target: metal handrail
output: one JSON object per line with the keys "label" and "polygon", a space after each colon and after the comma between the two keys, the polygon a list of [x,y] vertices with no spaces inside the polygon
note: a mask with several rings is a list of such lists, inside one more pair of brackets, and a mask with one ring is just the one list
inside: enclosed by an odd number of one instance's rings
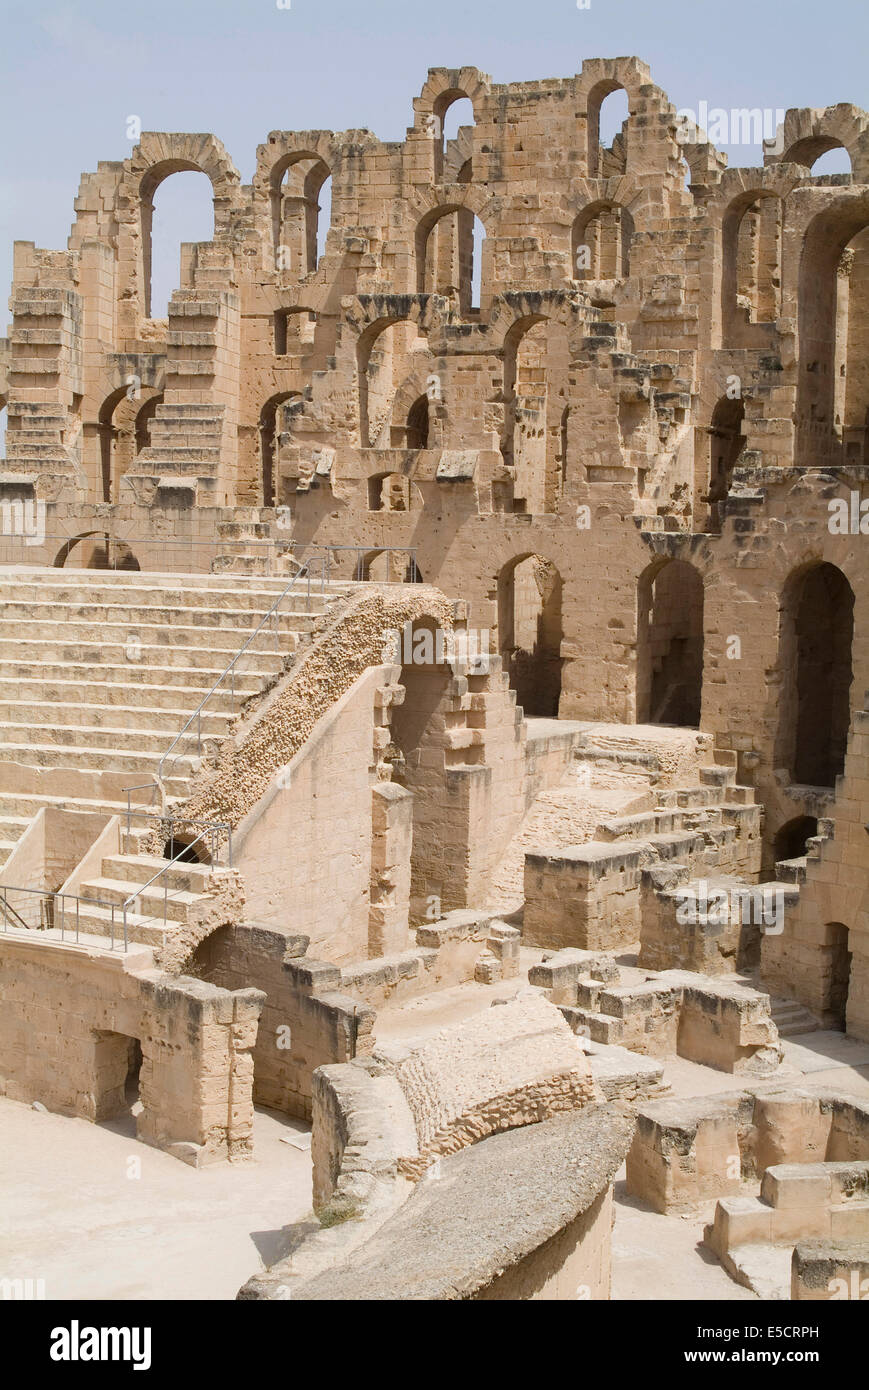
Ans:
{"label": "metal handrail", "polygon": [[[133,910],[136,903],[151,886],[157,880],[168,873],[171,868],[181,862],[190,862],[182,860],[182,855],[207,838],[208,832],[203,832],[184,847],[173,859],[169,860],[132,894],[123,903],[124,924],[126,932],[126,914],[128,909]],[[168,878],[164,885],[164,901],[163,920],[164,926],[168,921],[168,909],[169,887]],[[141,902],[138,910],[141,916]],[[179,888],[178,892],[185,891]]]}
{"label": "metal handrail", "polygon": [[[7,913],[12,912],[22,924],[22,929],[30,932],[35,930],[60,931],[61,942],[65,940],[66,931],[72,932],[72,928],[66,928],[66,911],[65,904],[67,900],[75,902],[75,940],[78,945],[80,938],[80,915],[82,902],[87,908],[100,907],[110,910],[110,929],[111,950],[115,951],[115,912],[122,911],[123,951],[129,950],[126,911],[126,904],[119,909],[119,904],[107,900],[84,898],[77,895],[10,885],[0,885],[4,915],[4,930],[9,931]],[[51,904],[51,927],[35,928],[26,923],[17,911],[8,904],[7,892],[25,893],[33,895]],[[56,906],[60,903],[60,926],[56,922]]]}
{"label": "metal handrail", "polygon": [[[218,849],[221,836],[224,832],[227,840],[227,866],[232,868],[232,826],[228,823],[205,821],[182,815],[165,814],[147,810],[132,808],[130,795],[132,791],[150,787],[156,790],[156,783],[147,783],[127,788],[126,831],[128,836],[131,832],[131,823],[133,818],[151,820],[164,827],[167,840],[171,844],[176,843],[175,826],[189,826],[201,829],[211,840],[210,852],[212,862],[215,867],[221,867],[217,861]],[[189,844],[182,848],[191,848]]]}
{"label": "metal handrail", "polygon": [[3,896],[2,901],[2,905],[4,916],[7,920],[10,913],[17,921],[21,928],[28,930],[32,929],[14,908],[8,902],[6,898],[6,888],[4,885],[2,889]]}

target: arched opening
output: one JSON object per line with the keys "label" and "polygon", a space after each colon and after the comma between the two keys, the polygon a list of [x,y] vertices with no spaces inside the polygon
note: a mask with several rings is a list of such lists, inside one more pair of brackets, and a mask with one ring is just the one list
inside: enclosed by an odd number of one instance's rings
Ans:
{"label": "arched opening", "polygon": [[195,243],[212,241],[214,236],[214,193],[208,176],[191,165],[172,162],[171,166],[159,165],[149,171],[142,183],[141,210],[145,318],[162,319],[168,317],[168,304],[174,289],[192,284],[192,247]]}
{"label": "arched opening", "polygon": [[439,95],[433,106],[434,125],[433,134],[435,145],[435,177],[437,182],[449,181],[449,173],[458,166],[461,159],[462,137],[472,134],[475,121],[473,104],[467,94],[458,89],[451,89]]}
{"label": "arched opening", "polygon": [[562,591],[561,576],[552,562],[538,555],[528,555],[508,563],[501,571],[498,581],[498,643],[504,668],[519,705],[528,717],[557,717],[561,693]]}
{"label": "arched opening", "polygon": [[288,156],[276,164],[271,177],[272,226],[276,268],[301,277],[314,272],[325,250],[327,234],[331,223],[332,173],[320,156],[307,152],[299,152]]}
{"label": "arched opening", "polygon": [[272,507],[276,505],[276,495],[278,431],[278,408],[290,399],[299,397],[299,392],[284,392],[275,394],[265,402],[260,413],[259,426],[260,452],[260,464],[262,483],[263,506]]}
{"label": "arched opening", "polygon": [[785,823],[776,834],[774,842],[774,857],[776,864],[787,861],[804,857],[807,852],[808,840],[816,836],[818,831],[818,822],[816,817],[801,815]]}
{"label": "arched opening", "polygon": [[483,244],[485,240],[485,229],[479,218],[466,207],[447,207],[435,211],[422,220],[416,232],[417,293],[436,294],[457,299],[460,314],[466,316],[479,308],[482,279]]}
{"label": "arched opening", "polygon": [[415,450],[428,448],[429,438],[429,396],[424,392],[412,405],[408,414],[404,447]]}
{"label": "arched opening", "polygon": [[560,491],[563,496],[566,489],[568,474],[568,438],[570,411],[570,406],[565,406],[562,412],[559,429],[559,457]]}
{"label": "arched opening", "polygon": [[649,567],[641,577],[638,587],[637,682],[637,722],[674,725],[694,728],[699,727],[701,718],[704,651],[704,593],[702,577],[691,564],[680,559]]}
{"label": "arched opening", "polygon": [[132,1138],[136,1132],[136,1120],[142,1109],[140,1094],[140,1077],[143,1059],[141,1043],[138,1038],[104,1030],[95,1030],[92,1034],[94,1053],[94,1076],[96,1080],[94,1099],[94,1118],[97,1123],[112,1122],[109,1127]]}
{"label": "arched opening", "polygon": [[852,955],[848,928],[843,923],[830,923],[825,926],[827,965],[825,977],[824,1021],[830,1026],[844,1031],[847,1026],[847,1009],[851,978]]}
{"label": "arched opening", "polygon": [[783,201],[776,193],[758,190],[743,194],[729,206],[722,222],[722,322],[725,345],[740,346],[750,345],[754,338],[745,336],[748,325],[774,323],[781,315],[781,288]]}
{"label": "arched opening", "polygon": [[163,392],[157,392],[145,401],[135,416],[134,433],[134,453],[137,457],[142,451],[150,446],[150,431],[151,423],[154,419],[158,408],[164,399]]}
{"label": "arched opening", "polygon": [[809,225],[802,249],[799,277],[799,360],[796,463],[801,466],[818,466],[827,463],[864,463],[867,459],[867,420],[869,416],[869,219],[863,199],[839,204],[818,215]]}
{"label": "arched opening", "polygon": [[[361,336],[357,348],[357,371],[360,419],[360,443],[363,448],[416,447],[405,443],[410,423],[408,417],[393,420],[393,410],[399,386],[413,376],[418,369],[420,351],[426,348],[425,339],[420,337],[418,327],[409,320],[389,321],[382,320],[370,326]],[[416,416],[418,424],[422,423],[421,406]],[[426,399],[426,422],[428,404]]]}
{"label": "arched opening", "polygon": [[630,247],[634,232],[633,219],[627,209],[613,202],[598,201],[583,209],[574,222],[571,236],[573,277],[578,280],[605,280],[624,279],[629,275]]}
{"label": "arched opening", "polygon": [[8,423],[8,406],[5,399],[0,398],[0,459],[5,460],[6,456],[6,438]]}
{"label": "arched opening", "polygon": [[799,163],[810,169],[812,177],[822,177],[828,175],[852,175],[852,165],[850,155],[840,140],[836,137],[820,135],[797,140],[782,157],[782,163]]}
{"label": "arched opening", "polygon": [[399,680],[405,691],[403,703],[392,707],[391,731],[392,735],[393,781],[413,794],[413,827],[411,857],[411,924],[418,925],[429,917],[433,901],[437,903],[437,916],[465,903],[455,895],[456,879],[450,845],[445,842],[453,818],[446,783],[446,728],[445,705],[453,674],[445,660],[438,661],[437,624],[431,619],[420,619],[403,632],[403,652],[405,659]]}
{"label": "arched opening", "polygon": [[613,175],[622,174],[626,171],[629,106],[627,93],[616,81],[608,80],[598,84],[589,95],[587,113],[588,151],[588,177],[608,178]]}
{"label": "arched opening", "polygon": [[709,530],[720,532],[723,521],[725,502],[731,487],[734,467],[745,446],[743,427],[745,412],[744,400],[740,397],[731,399],[725,396],[718,401],[714,409],[708,433],[708,478]]}
{"label": "arched opening", "polygon": [[66,540],[57,553],[52,563],[54,568],[139,571],[140,566],[128,544],[105,533],[91,532]]}
{"label": "arched opening", "polygon": [[850,719],[850,689],[852,682],[852,647],[854,623],[854,593],[844,574],[830,563],[817,563],[790,577],[783,591],[781,611],[779,666],[780,677],[779,704],[780,723],[776,762],[789,769],[794,783],[831,788],[843,770]]}
{"label": "arched opening", "polygon": [[569,347],[566,329],[560,324],[537,317],[528,317],[512,325],[504,340],[504,418],[501,446],[502,459],[512,478],[512,497],[506,500],[505,510],[538,515],[553,513],[561,491],[566,447],[565,386],[569,373]]}
{"label": "arched opening", "polygon": [[326,252],[328,234],[331,227],[332,211],[333,183],[332,175],[330,173],[320,184],[317,196],[318,200],[316,242],[314,264],[312,268],[316,270],[319,266]]}
{"label": "arched opening", "polygon": [[398,473],[381,473],[368,478],[368,507],[372,511],[406,512],[410,510],[410,483],[408,478]]}
{"label": "arched opening", "polygon": [[167,860],[176,860],[181,863],[202,864],[209,864],[211,860],[206,843],[190,833],[175,833],[165,840],[163,851],[163,857]]}
{"label": "arched opening", "polygon": [[93,497],[102,502],[116,503],[122,500],[121,482],[136,458],[150,443],[150,426],[164,395],[152,388],[131,385],[116,389],[100,406],[96,422],[85,421],[83,428],[84,447],[83,452]]}
{"label": "arched opening", "polygon": [[317,320],[316,312],[301,306],[277,309],[273,316],[274,350],[276,356],[301,355],[313,346]]}

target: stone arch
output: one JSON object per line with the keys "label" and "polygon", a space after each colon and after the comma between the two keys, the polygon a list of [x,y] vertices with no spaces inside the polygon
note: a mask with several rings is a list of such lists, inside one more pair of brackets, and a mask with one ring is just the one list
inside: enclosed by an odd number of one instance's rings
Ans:
{"label": "stone arch", "polygon": [[139,571],[141,567],[127,542],[102,531],[91,531],[72,537],[65,541],[56,554],[52,562],[53,568],[65,568],[73,555],[75,563],[70,567],[85,569]]}
{"label": "stone arch", "polygon": [[88,422],[85,428],[86,449],[91,452],[92,440],[96,439],[96,456],[85,459],[87,471],[97,477],[93,495],[101,502],[116,503],[120,500],[120,482],[142,449],[148,445],[147,427],[164,395],[161,390],[142,384],[136,377],[136,384],[116,386],[101,403],[96,413],[96,423]]}
{"label": "stone arch", "polygon": [[847,151],[851,162],[852,176],[855,183],[865,183],[869,177],[869,117],[860,108],[848,103],[841,103],[821,110],[810,108],[798,108],[787,110],[783,125],[777,133],[776,145],[783,151],[780,155],[771,152],[766,154],[764,163],[796,163],[810,169],[813,163],[823,154],[839,146]]}
{"label": "stone arch", "polygon": [[358,582],[385,583],[423,583],[422,576],[415,564],[413,556],[399,550],[389,550],[385,548],[375,548],[368,551],[360,552],[356,560],[353,577]]}
{"label": "stone arch", "polygon": [[[434,370],[434,358],[429,357],[424,364],[419,364],[403,381],[395,393],[391,415],[393,428],[400,430],[407,428],[414,410],[422,411],[422,402],[425,401],[427,443],[420,446],[409,445],[399,447],[432,447],[432,426],[434,418],[443,414],[443,384],[441,374]],[[411,424],[409,428],[419,428]]]}
{"label": "stone arch", "polygon": [[[795,464],[802,466],[839,462],[846,442],[841,411],[847,363],[852,347],[850,332],[861,332],[860,321],[869,309],[869,291],[865,285],[869,254],[860,236],[869,226],[869,195],[862,193],[858,197],[840,199],[815,215],[806,227],[799,261],[797,299],[798,337],[797,435],[795,449]],[[850,403],[850,410],[865,437],[865,419],[869,406],[863,382],[861,398]],[[847,322],[851,285],[856,268],[859,272],[862,291]],[[849,264],[845,251],[857,242],[860,248]],[[841,332],[843,317],[848,331]]]}
{"label": "stone arch", "polygon": [[[571,231],[571,256],[572,278],[579,280],[597,280],[626,279],[630,272],[630,247],[635,231],[632,215],[622,204],[603,198],[590,203],[576,216]],[[580,247],[587,251],[586,264],[581,264]]]}
{"label": "stone arch", "polygon": [[776,766],[786,769],[793,783],[830,788],[843,770],[850,722],[850,691],[853,679],[852,653],[855,594],[846,576],[837,566],[816,558],[797,567],[784,582],[780,604],[778,667],[779,674],[778,723],[775,754]]}
{"label": "stone arch", "polygon": [[638,723],[671,724],[694,728],[701,723],[704,658],[704,582],[700,571],[687,560],[658,557],[643,571],[637,584],[637,683],[636,702]]}
{"label": "stone arch", "polygon": [[722,240],[721,311],[724,346],[745,347],[745,330],[748,325],[774,322],[781,314],[782,244],[783,201],[776,191],[763,187],[743,191],[728,204],[722,219]]}
{"label": "stone arch", "polygon": [[409,512],[413,504],[412,487],[409,477],[403,473],[394,470],[376,473],[367,479],[368,495],[368,511],[389,512]]}
{"label": "stone arch", "polygon": [[553,562],[534,552],[528,552],[514,557],[501,568],[497,580],[498,624],[498,647],[508,679],[526,716],[537,717],[557,717],[560,699],[563,662],[560,651],[563,635],[562,612],[563,579]]}
{"label": "stone arch", "polygon": [[818,834],[818,817],[802,814],[792,818],[779,827],[774,839],[774,859],[776,863],[806,856],[808,840]]}
{"label": "stone arch", "polygon": [[484,115],[486,102],[491,90],[491,78],[474,67],[467,66],[460,69],[435,68],[428,71],[428,75],[419,95],[414,101],[414,128],[418,131],[430,131],[430,117],[440,120],[454,100],[468,98],[473,106],[475,124],[479,123]]}
{"label": "stone arch", "polygon": [[[474,209],[473,203],[479,204],[480,199],[467,197],[439,205],[425,213],[418,222],[414,234],[414,251],[416,271],[416,290],[418,294],[446,295],[457,298],[460,313],[465,317],[471,312],[473,299],[475,224],[479,222],[487,236],[486,224]],[[472,185],[458,186],[472,192]]]}
{"label": "stone arch", "polygon": [[[271,226],[276,268],[302,278],[317,269],[320,207],[319,199],[324,185],[333,175],[332,168],[319,153],[304,149],[284,154],[271,165],[269,176]],[[284,191],[284,179],[288,185]]]}
{"label": "stone arch", "polygon": [[220,141],[211,135],[200,134],[144,132],[125,168],[126,174],[119,187],[119,207],[132,210],[138,223],[138,259],[135,276],[144,318],[150,316],[151,240],[154,196],[158,187],[172,174],[184,171],[203,173],[212,184],[214,216],[213,239],[228,232],[230,213],[239,196],[240,177]]}
{"label": "stone arch", "polygon": [[707,434],[708,445],[706,463],[707,492],[704,500],[709,508],[708,524],[711,531],[721,532],[724,515],[724,505],[730,490],[734,468],[745,446],[743,427],[745,416],[745,400],[741,395],[737,398],[730,398],[725,395],[718,400],[713,410]]}
{"label": "stone arch", "polygon": [[276,393],[267,399],[260,411],[258,424],[262,505],[266,507],[276,506],[277,481],[276,474],[276,443],[279,433],[277,426],[277,415],[279,407],[292,399],[301,399],[301,392],[292,390]]}
{"label": "stone arch", "polygon": [[509,499],[510,509],[538,515],[554,512],[562,488],[565,429],[564,411],[571,353],[570,334],[563,314],[551,319],[541,312],[532,312],[514,320],[504,337],[503,358],[503,425],[501,441],[502,458],[512,480],[512,495]]}
{"label": "stone arch", "polygon": [[[404,384],[411,375],[418,384],[406,408],[421,394],[422,384],[415,369],[411,374],[396,365],[395,357],[406,366],[412,341],[423,331],[421,315],[400,312],[404,305],[398,305],[398,312],[381,314],[359,332],[356,347],[356,364],[359,410],[359,425],[361,448],[376,447],[390,441],[387,432],[395,418],[395,405],[398,392],[396,380]],[[378,360],[378,343],[388,332],[391,337],[382,352],[383,360]],[[400,327],[404,329],[401,341],[396,342],[392,331]]]}
{"label": "stone arch", "polygon": [[285,356],[289,352],[299,353],[304,349],[311,349],[314,343],[318,317],[317,311],[306,304],[294,304],[288,307],[282,304],[272,311],[275,356]]}

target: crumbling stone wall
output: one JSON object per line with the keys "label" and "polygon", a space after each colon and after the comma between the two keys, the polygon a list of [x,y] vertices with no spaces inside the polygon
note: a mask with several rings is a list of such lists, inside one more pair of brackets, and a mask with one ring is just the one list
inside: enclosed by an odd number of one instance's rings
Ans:
{"label": "crumbling stone wall", "polygon": [[264,995],[244,981],[233,993],[188,977],[172,976],[117,955],[44,941],[30,942],[4,936],[0,945],[0,989],[4,1002],[0,1017],[0,1088],[11,1099],[44,1104],[49,1109],[95,1121],[111,1118],[130,1107],[124,1093],[135,1041],[140,1049],[138,1137],[197,1167],[222,1159],[241,1159],[251,1155],[253,1122],[252,1057]]}

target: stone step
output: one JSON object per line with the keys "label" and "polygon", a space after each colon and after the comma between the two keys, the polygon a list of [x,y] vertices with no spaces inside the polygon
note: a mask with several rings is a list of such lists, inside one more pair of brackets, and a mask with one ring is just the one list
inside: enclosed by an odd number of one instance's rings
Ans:
{"label": "stone step", "polygon": [[[222,672],[215,670],[211,672],[184,672],[184,684],[156,684],[142,678],[154,675],[153,671],[126,674],[128,678],[123,681],[65,680],[49,677],[43,680],[34,678],[12,679],[0,674],[0,707],[10,710],[27,701],[37,722],[41,722],[37,704],[61,704],[69,708],[80,707],[97,710],[128,707],[170,711],[189,711],[197,707]],[[208,709],[211,713],[234,713],[245,699],[263,688],[265,678],[251,674],[242,676],[236,673],[233,696],[229,680],[209,698]],[[190,677],[200,675],[207,677],[194,684]],[[138,693],[140,701],[134,706],[130,703]],[[92,668],[80,668],[90,673]]]}
{"label": "stone step", "polygon": [[[57,591],[70,588],[116,602],[118,591],[136,589],[157,594],[165,600],[167,594],[185,594],[205,590],[214,595],[229,594],[242,596],[250,592],[259,593],[273,602],[288,586],[292,575],[244,577],[231,573],[158,571],[58,569],[23,565],[0,567],[0,583],[27,584],[40,591]],[[312,576],[312,599],[323,587],[325,599],[340,597],[360,588],[361,581],[332,579],[322,582],[317,568],[316,587]],[[185,543],[173,544],[165,541],[167,551],[185,555]],[[217,542],[201,546],[191,542],[186,550],[200,549],[204,553],[218,546]],[[319,556],[310,562],[316,566],[319,562]],[[153,541],[155,547],[162,542]],[[134,537],[129,544],[137,543]]]}
{"label": "stone step", "polygon": [[182,923],[187,920],[188,909],[201,900],[202,894],[170,886],[168,895],[164,895],[163,882],[155,883],[143,893],[137,893],[137,885],[133,882],[105,877],[98,877],[81,884],[80,895],[84,900],[120,908],[134,896],[136,903],[127,909],[134,912],[144,921],[158,919],[161,926],[165,915],[169,922]]}
{"label": "stone step", "polygon": [[[143,608],[173,611],[177,608],[194,609],[216,613],[258,614],[262,616],[271,609],[288,585],[278,580],[272,590],[253,586],[258,582],[250,579],[245,587],[238,583],[226,589],[164,587],[146,584],[124,586],[121,590],[103,580],[100,586],[74,583],[54,584],[8,578],[9,571],[0,570],[4,601],[17,604],[79,604],[111,607],[120,603]],[[283,613],[296,611],[311,615],[323,614],[328,609],[332,595],[324,597],[313,589],[308,600],[305,581],[300,581],[286,595],[278,610]]]}
{"label": "stone step", "polygon": [[[183,863],[168,868],[169,859],[155,855],[138,853],[109,856],[102,860],[102,878],[116,883],[123,882],[129,885],[128,892],[132,892],[136,886],[140,887],[149,881],[157,872],[165,871],[163,876],[172,890],[179,889],[194,895],[204,895],[211,870],[209,864]],[[163,885],[162,877],[159,883],[161,892]]]}
{"label": "stone step", "polygon": [[807,867],[807,856],[802,856],[777,862],[775,866],[777,880],[784,882],[788,882],[799,885],[806,881]]}
{"label": "stone step", "polygon": [[[235,634],[227,633],[225,643],[195,641],[196,632],[174,630],[170,624],[154,632],[164,641],[149,642],[143,639],[141,629],[136,630],[134,643],[129,628],[112,635],[95,624],[93,636],[71,633],[67,640],[55,635],[55,629],[48,635],[33,634],[29,639],[0,637],[0,662],[33,658],[40,652],[48,664],[68,663],[89,663],[92,668],[107,665],[136,669],[151,670],[152,664],[173,667],[206,668],[220,672],[226,669],[243,644]],[[239,659],[241,670],[259,670],[277,673],[282,667],[284,659],[298,649],[301,640],[290,635],[282,637],[280,650],[276,652],[274,640],[267,634],[260,634]],[[131,661],[127,652],[133,652],[137,659]]]}
{"label": "stone step", "polygon": [[[117,604],[26,602],[9,602],[4,599],[0,617],[0,635],[14,637],[16,628],[30,627],[35,621],[41,625],[56,624],[100,625],[128,629],[133,627],[155,632],[168,623],[187,630],[201,631],[207,637],[213,632],[239,634],[239,644],[263,623],[264,614],[258,611],[213,609],[178,605],[160,607]],[[318,615],[309,614],[302,609],[282,609],[269,618],[264,629],[267,633],[309,632],[314,631]]]}
{"label": "stone step", "polygon": [[736,773],[734,766],[718,765],[720,766],[704,766],[699,769],[699,777],[702,785],[724,787],[734,786]]}
{"label": "stone step", "polygon": [[[77,748],[66,744],[8,743],[2,744],[3,762],[13,761],[40,768],[55,768],[101,770],[130,774],[134,782],[153,776],[167,745],[165,735],[161,735],[162,741],[160,751],[133,751],[115,748]],[[173,777],[176,781],[191,776],[198,761],[195,754],[180,753],[173,763]]]}
{"label": "stone step", "polygon": [[[98,800],[66,795],[59,796],[19,793],[0,792],[0,813],[9,818],[25,820],[28,824],[42,807],[104,815],[108,817],[126,811],[126,800]],[[136,805],[134,797],[131,804]]]}
{"label": "stone step", "polygon": [[777,997],[770,1000],[770,1013],[781,1037],[793,1037],[817,1031],[820,1026],[819,1021],[799,1001]]}
{"label": "stone step", "polygon": [[[105,726],[94,724],[62,724],[51,722],[34,726],[28,723],[7,723],[0,720],[0,754],[9,746],[26,747],[28,736],[37,733],[42,741],[39,746],[80,752],[109,750],[122,753],[162,756],[189,718],[192,710],[164,727],[142,727],[149,710],[133,710],[131,720],[122,725],[109,719]],[[220,722],[211,734],[202,729],[202,737],[218,737],[225,734],[228,724],[228,715],[217,715],[213,718]],[[197,730],[195,723],[183,737],[182,747],[194,756]],[[109,714],[117,712],[113,706]],[[203,711],[202,721],[207,717]]]}
{"label": "stone step", "polygon": [[[183,727],[200,703],[201,693],[194,690],[192,700],[185,706],[155,707],[150,703],[150,689],[144,686],[142,703],[136,705],[75,703],[47,698],[38,704],[29,704],[26,700],[12,701],[0,700],[0,744],[6,741],[19,741],[19,735],[35,728],[51,728],[62,732],[64,736],[51,742],[75,742],[74,734],[77,729],[81,740],[97,747],[90,735],[109,735],[114,731],[137,736],[140,730],[144,735],[159,734],[166,744]],[[235,710],[219,710],[210,702],[197,718],[203,737],[225,736],[235,715]]]}
{"label": "stone step", "polygon": [[[124,918],[122,913],[103,906],[93,901],[80,903],[77,916],[71,912],[66,919],[67,930],[74,933],[77,922],[80,934],[106,939],[112,938],[117,943],[123,943]],[[156,921],[153,917],[128,910],[126,915],[127,943],[159,947],[164,944],[168,933],[174,929],[171,923],[164,925],[163,920]]]}

